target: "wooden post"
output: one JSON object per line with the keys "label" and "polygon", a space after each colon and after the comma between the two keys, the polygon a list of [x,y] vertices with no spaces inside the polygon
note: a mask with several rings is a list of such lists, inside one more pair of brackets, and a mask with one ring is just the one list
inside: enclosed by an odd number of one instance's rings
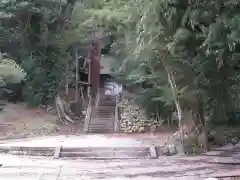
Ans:
{"label": "wooden post", "polygon": [[91,99],[90,97],[89,102],[86,114],[84,122],[84,132],[88,132],[90,122],[91,118],[92,110],[92,105],[89,103],[91,103]]}
{"label": "wooden post", "polygon": [[[89,51],[88,58],[88,85],[91,85],[91,71],[92,67],[90,66],[92,66],[91,59],[91,50],[92,52],[91,48]],[[91,86],[88,86],[87,88],[88,94],[88,98],[91,99]],[[91,103],[91,101],[88,102]]]}
{"label": "wooden post", "polygon": [[80,81],[79,72],[79,59],[78,54],[79,53],[75,52],[76,64],[76,80],[75,95],[75,102],[79,102],[80,98],[79,97],[79,79]]}
{"label": "wooden post", "polygon": [[119,104],[120,99],[119,95],[116,96],[116,100],[115,115],[115,120],[114,127],[115,133],[119,133],[120,131],[120,129],[119,124],[120,126],[119,122],[119,118],[120,116],[118,102]]}

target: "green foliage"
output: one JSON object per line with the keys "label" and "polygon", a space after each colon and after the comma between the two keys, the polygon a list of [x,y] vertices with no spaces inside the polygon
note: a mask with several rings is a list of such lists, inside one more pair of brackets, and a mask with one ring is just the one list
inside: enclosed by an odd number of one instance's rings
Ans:
{"label": "green foliage", "polygon": [[44,57],[33,56],[28,58],[23,61],[22,65],[27,73],[28,75],[26,78],[26,83],[25,94],[27,95],[28,101],[30,106],[36,106],[40,104],[51,104],[52,102],[55,98],[58,88],[62,85],[64,77],[64,61],[59,61],[59,59],[57,55],[51,54],[53,55],[43,58]]}
{"label": "green foliage", "polygon": [[16,62],[11,59],[7,58],[3,58],[1,54],[0,61],[0,83],[3,87],[6,83],[18,83],[24,80],[26,74],[25,73],[21,67],[17,64],[16,63]]}
{"label": "green foliage", "polygon": [[[202,0],[198,1],[178,0],[171,1],[167,0],[106,0],[96,1],[92,0],[76,1],[65,1],[37,0],[27,1],[1,0],[0,5],[0,17],[1,21],[0,28],[0,44],[6,39],[14,38],[18,41],[21,47],[18,53],[20,63],[27,73],[27,92],[29,99],[33,99],[38,103],[48,103],[54,96],[64,75],[63,68],[68,60],[65,53],[69,45],[77,41],[86,41],[106,33],[110,33],[117,39],[112,46],[112,53],[121,60],[118,75],[126,85],[134,89],[137,95],[135,100],[150,114],[159,114],[163,116],[169,116],[174,109],[174,100],[178,99],[183,109],[194,109],[198,96],[203,101],[204,111],[213,119],[221,121],[227,120],[228,112],[239,110],[239,102],[240,78],[239,74],[240,44],[240,16],[238,0],[216,0],[210,1]],[[169,75],[175,80],[174,94],[169,83]]]}
{"label": "green foliage", "polygon": [[16,62],[10,59],[4,58],[3,59],[1,52],[0,55],[0,99],[2,95],[2,93],[7,92],[11,92],[9,89],[5,88],[5,85],[8,83],[19,83],[23,80],[24,80],[26,74],[25,73],[21,67],[15,63]]}
{"label": "green foliage", "polygon": [[58,89],[61,85],[65,71],[64,70],[65,64],[68,63],[67,49],[69,44],[64,46],[60,43],[64,36],[65,31],[68,27],[75,1],[67,0],[69,1],[40,0],[28,0],[22,1],[6,0],[0,2],[0,15],[1,13],[0,22],[0,29],[5,33],[0,35],[2,35],[0,45],[4,47],[4,42],[13,41],[20,45],[17,49],[17,53],[13,54],[11,50],[12,46],[4,49],[11,56],[18,61],[27,74],[25,81],[26,81],[26,90],[25,92],[29,105],[33,106],[41,104],[47,104],[51,103],[55,96]]}
{"label": "green foliage", "polygon": [[[175,79],[177,85],[176,87],[178,96],[183,107],[193,109],[196,102],[196,96],[200,96],[204,104],[204,110],[213,119],[221,121],[227,120],[227,112],[239,109],[239,71],[238,73],[240,47],[239,42],[240,23],[239,0],[220,0],[208,1],[204,0],[198,1],[178,0],[173,1],[163,0],[126,0],[122,1],[108,0],[99,1],[100,5],[88,9],[89,17],[87,21],[104,29],[106,32],[110,32],[117,37],[117,41],[113,46],[113,51],[117,57],[124,59],[119,69],[119,73],[126,83],[137,90],[137,99],[142,106],[155,112],[157,107],[160,114],[164,114],[163,107],[167,109],[173,109],[173,99],[171,96],[166,68],[170,71]],[[168,90],[162,92],[167,86]]]}

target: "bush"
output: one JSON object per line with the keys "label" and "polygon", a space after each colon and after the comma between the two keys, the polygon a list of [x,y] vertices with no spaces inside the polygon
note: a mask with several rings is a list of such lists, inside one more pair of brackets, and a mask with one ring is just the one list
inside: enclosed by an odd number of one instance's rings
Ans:
{"label": "bush", "polygon": [[61,84],[61,83],[64,78],[62,78],[65,72],[66,71],[62,68],[66,67],[57,55],[56,56],[52,55],[45,58],[36,56],[37,57],[29,57],[24,60],[22,64],[22,66],[27,73],[25,84],[25,88],[24,90],[27,102],[30,107],[34,107],[40,105],[51,105],[52,103],[55,99],[58,88]]}
{"label": "bush", "polygon": [[14,60],[5,58],[0,59],[0,85],[3,86],[8,83],[19,83],[23,80],[24,80],[26,74],[25,73],[23,69],[17,64],[16,64]]}
{"label": "bush", "polygon": [[11,59],[3,58],[1,56],[0,61],[0,98],[3,99],[3,98],[6,99],[14,101],[14,102],[21,99],[22,100],[21,82],[23,81],[25,77],[25,73],[19,65],[15,63],[16,62]]}

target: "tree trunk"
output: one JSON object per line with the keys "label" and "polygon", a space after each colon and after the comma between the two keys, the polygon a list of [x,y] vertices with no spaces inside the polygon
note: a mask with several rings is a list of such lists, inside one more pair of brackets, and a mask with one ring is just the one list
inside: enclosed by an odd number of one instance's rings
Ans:
{"label": "tree trunk", "polygon": [[204,118],[203,102],[202,101],[200,94],[198,93],[196,97],[197,103],[196,111],[197,113],[196,125],[201,125],[201,129],[200,132],[203,136],[203,147],[205,151],[206,151],[208,147],[207,132],[208,131],[207,127],[207,123]]}
{"label": "tree trunk", "polygon": [[75,121],[70,118],[65,112],[65,110],[62,102],[59,96],[57,94],[56,101],[56,107],[58,120],[65,123],[66,124],[70,123],[74,123]]}
{"label": "tree trunk", "polygon": [[168,67],[165,63],[163,57],[162,59],[162,63],[166,72],[168,77],[168,81],[170,85],[170,87],[172,91],[172,95],[173,95],[176,108],[177,112],[178,119],[178,123],[180,134],[181,143],[183,146],[184,136],[184,132],[182,124],[182,112],[180,104],[177,93],[177,88],[174,76]]}

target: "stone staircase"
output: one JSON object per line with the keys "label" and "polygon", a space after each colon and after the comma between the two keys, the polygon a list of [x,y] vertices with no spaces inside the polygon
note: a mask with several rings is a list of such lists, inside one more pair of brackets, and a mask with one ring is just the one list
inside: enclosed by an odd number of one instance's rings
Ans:
{"label": "stone staircase", "polygon": [[62,148],[60,153],[59,156],[60,157],[81,157],[81,159],[91,159],[95,160],[108,159],[135,159],[150,158],[151,156],[151,154],[150,147],[94,147],[96,148],[93,147],[89,148]]}
{"label": "stone staircase", "polygon": [[88,125],[88,133],[113,133],[115,130],[115,116],[116,100],[116,96],[106,95],[105,96],[103,92],[100,92],[99,95],[99,99],[97,105],[93,106],[92,105],[90,119]]}

